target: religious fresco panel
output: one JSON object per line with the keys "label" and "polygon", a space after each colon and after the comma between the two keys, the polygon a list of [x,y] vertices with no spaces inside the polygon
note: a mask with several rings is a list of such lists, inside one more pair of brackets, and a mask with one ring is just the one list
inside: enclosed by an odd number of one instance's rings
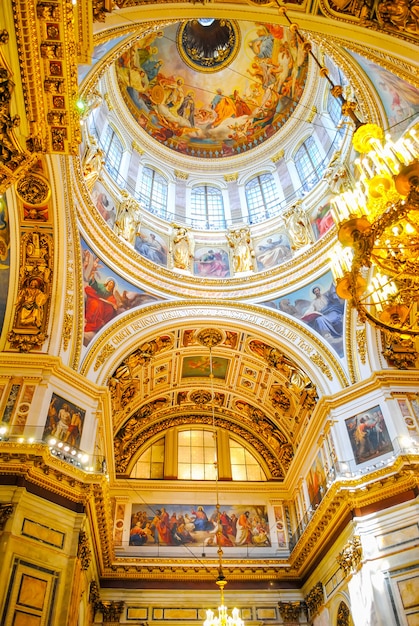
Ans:
{"label": "religious fresco panel", "polygon": [[270,269],[279,265],[291,259],[293,254],[288,236],[283,232],[273,234],[259,241],[254,247],[256,258],[258,271],[262,271]]}
{"label": "religious fresco panel", "polygon": [[[218,515],[217,508],[213,505],[204,505],[194,506],[182,504],[156,505],[133,504],[132,509],[129,546],[151,546],[155,545],[166,546],[217,546]],[[218,537],[218,545],[225,547],[251,546],[264,547],[271,547],[271,542],[269,525],[266,507],[262,505],[228,505],[219,509],[221,533]]]}
{"label": "religious fresco panel", "polygon": [[229,256],[227,251],[221,248],[209,247],[200,247],[195,250],[194,265],[194,274],[201,277],[217,278],[221,278],[230,276],[230,269]]}
{"label": "religious fresco panel", "polygon": [[162,299],[134,286],[118,275],[96,256],[85,241],[81,240],[81,244],[83,260],[83,275],[85,303],[84,345],[87,346],[97,333],[109,322],[121,314],[136,307],[145,305]]}
{"label": "religious fresco panel", "polygon": [[[222,64],[212,70],[209,56],[199,68],[199,60],[194,51],[193,38],[197,29],[207,34],[217,25],[208,25],[207,31],[198,21],[171,25],[158,32],[151,33],[138,41],[118,59],[116,66],[119,86],[123,97],[132,114],[144,131],[164,145],[180,153],[201,158],[219,158],[243,153],[259,145],[278,131],[292,114],[303,93],[307,74],[307,53],[295,34],[285,27],[271,24],[246,22],[225,22],[216,20],[221,28],[231,27],[231,36],[218,55],[223,57]],[[224,93],[225,84],[233,84],[228,92]]]}
{"label": "religious fresco panel", "polygon": [[347,430],[354,455],[356,464],[359,464],[393,451],[393,448],[387,428],[380,406],[379,405],[345,420]]}
{"label": "religious fresco panel", "polygon": [[139,233],[137,233],[134,246],[136,251],[145,258],[163,267],[167,267],[168,253],[168,241],[157,233],[145,227],[141,227]]}
{"label": "religious fresco panel", "polygon": [[91,196],[93,203],[100,214],[107,224],[113,229],[116,217],[116,210],[115,205],[118,204],[109,192],[100,181],[97,181],[92,189]]}
{"label": "religious fresco panel", "polygon": [[80,444],[85,417],[85,411],[71,402],[53,393],[51,399],[49,407],[43,435],[43,440],[47,441],[51,436],[71,446],[78,448]]}
{"label": "religious fresco panel", "polygon": [[355,53],[350,53],[365,72],[379,94],[387,115],[388,121],[388,126],[385,130],[391,133],[393,140],[395,140],[401,136],[409,124],[419,112],[419,90],[404,80],[373,62]]}
{"label": "religious fresco panel", "polygon": [[302,322],[320,334],[334,349],[341,358],[344,354],[343,347],[343,329],[345,301],[337,296],[331,271],[330,271],[308,285],[284,297],[274,299],[261,304],[288,314]]}
{"label": "religious fresco panel", "polygon": [[[210,361],[210,356],[206,355],[195,355],[197,356],[184,357],[182,363],[182,378],[189,377],[209,377],[211,364]],[[225,380],[230,359],[219,357],[214,357],[212,360],[212,368],[214,377]]]}
{"label": "religious fresco panel", "polygon": [[323,235],[327,233],[334,225],[334,221],[332,213],[332,207],[330,203],[320,206],[314,213],[311,218],[311,224],[316,240],[320,239]]}

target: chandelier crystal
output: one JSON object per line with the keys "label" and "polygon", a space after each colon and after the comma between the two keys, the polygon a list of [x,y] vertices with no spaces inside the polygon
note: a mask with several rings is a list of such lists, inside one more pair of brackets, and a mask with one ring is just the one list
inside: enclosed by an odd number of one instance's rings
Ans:
{"label": "chandelier crystal", "polygon": [[338,295],[349,300],[357,310],[361,321],[367,320],[381,330],[391,333],[398,342],[419,336],[419,123],[394,143],[376,124],[363,124],[353,133],[353,146],[362,156],[355,161],[357,182],[352,188],[346,189],[333,200],[334,219],[338,227],[339,244],[335,248],[332,260],[332,267]]}

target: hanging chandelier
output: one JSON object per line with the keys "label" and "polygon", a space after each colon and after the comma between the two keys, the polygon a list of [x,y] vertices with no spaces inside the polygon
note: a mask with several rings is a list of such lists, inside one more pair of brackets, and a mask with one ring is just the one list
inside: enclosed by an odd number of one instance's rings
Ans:
{"label": "hanging chandelier", "polygon": [[352,142],[355,150],[362,156],[355,161],[357,182],[352,189],[345,190],[333,200],[333,211],[338,230],[339,243],[335,248],[332,260],[332,270],[336,283],[337,294],[342,298],[350,300],[358,312],[360,322],[368,321],[381,330],[390,332],[399,342],[419,335],[419,133],[419,124],[415,125],[402,137],[394,143],[376,124],[364,124],[355,131]]}
{"label": "hanging chandelier", "polygon": [[221,603],[218,607],[218,616],[210,608],[206,612],[206,619],[203,626],[244,626],[244,622],[240,617],[240,613],[238,608],[233,608],[231,617],[228,613],[228,610],[224,603],[224,588],[228,582],[223,571],[222,528],[220,514],[219,491],[219,473],[217,435],[218,435],[215,418],[215,404],[213,362],[212,348],[219,344],[222,339],[221,333],[216,329],[204,329],[197,334],[198,342],[209,349],[209,373],[211,393],[211,401],[212,423],[214,438],[214,454],[216,505],[216,530],[215,537],[218,548],[217,552],[218,558],[218,574],[216,582],[221,594]]}
{"label": "hanging chandelier", "polygon": [[[204,626],[244,626],[244,621],[239,617],[239,608],[233,608],[232,615],[228,615],[228,610],[224,603],[224,588],[227,583],[227,581],[223,573],[222,562],[223,551],[220,545],[217,551],[219,562],[218,576],[216,582],[216,583],[220,590],[221,598],[221,603],[218,609],[218,615],[215,615],[213,611],[209,608],[206,612],[206,619],[204,622]],[[219,518],[219,506],[217,502],[217,513]],[[218,531],[219,534],[222,531]]]}

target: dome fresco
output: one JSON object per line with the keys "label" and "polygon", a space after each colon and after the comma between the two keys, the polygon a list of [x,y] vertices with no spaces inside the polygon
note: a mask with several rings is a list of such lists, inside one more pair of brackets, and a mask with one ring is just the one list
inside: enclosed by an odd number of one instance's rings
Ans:
{"label": "dome fresco", "polygon": [[[230,36],[210,50],[207,42],[203,39],[202,46],[197,45],[200,33],[205,31],[205,27],[184,29],[184,23],[172,24],[163,30],[148,35],[138,41],[120,57],[116,65],[119,85],[124,101],[140,126],[152,137],[169,148],[185,155],[203,158],[216,158],[241,154],[259,145],[276,133],[291,116],[303,92],[307,74],[307,54],[290,30],[279,25],[249,22],[234,22],[229,30]],[[212,62],[212,54],[225,60],[218,65]],[[191,56],[197,61],[192,68]],[[223,28],[224,20],[218,20]]]}

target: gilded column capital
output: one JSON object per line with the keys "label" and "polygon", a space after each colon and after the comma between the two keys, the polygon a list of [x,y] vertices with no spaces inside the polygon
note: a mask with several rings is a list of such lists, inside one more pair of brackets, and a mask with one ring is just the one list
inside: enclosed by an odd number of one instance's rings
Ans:
{"label": "gilded column capital", "polygon": [[361,541],[359,536],[354,535],[352,539],[346,543],[343,549],[337,557],[337,561],[346,576],[356,570],[362,559],[362,546]]}
{"label": "gilded column capital", "polygon": [[14,506],[10,503],[4,503],[0,504],[0,531],[2,531],[7,521],[11,516],[13,512]]}

